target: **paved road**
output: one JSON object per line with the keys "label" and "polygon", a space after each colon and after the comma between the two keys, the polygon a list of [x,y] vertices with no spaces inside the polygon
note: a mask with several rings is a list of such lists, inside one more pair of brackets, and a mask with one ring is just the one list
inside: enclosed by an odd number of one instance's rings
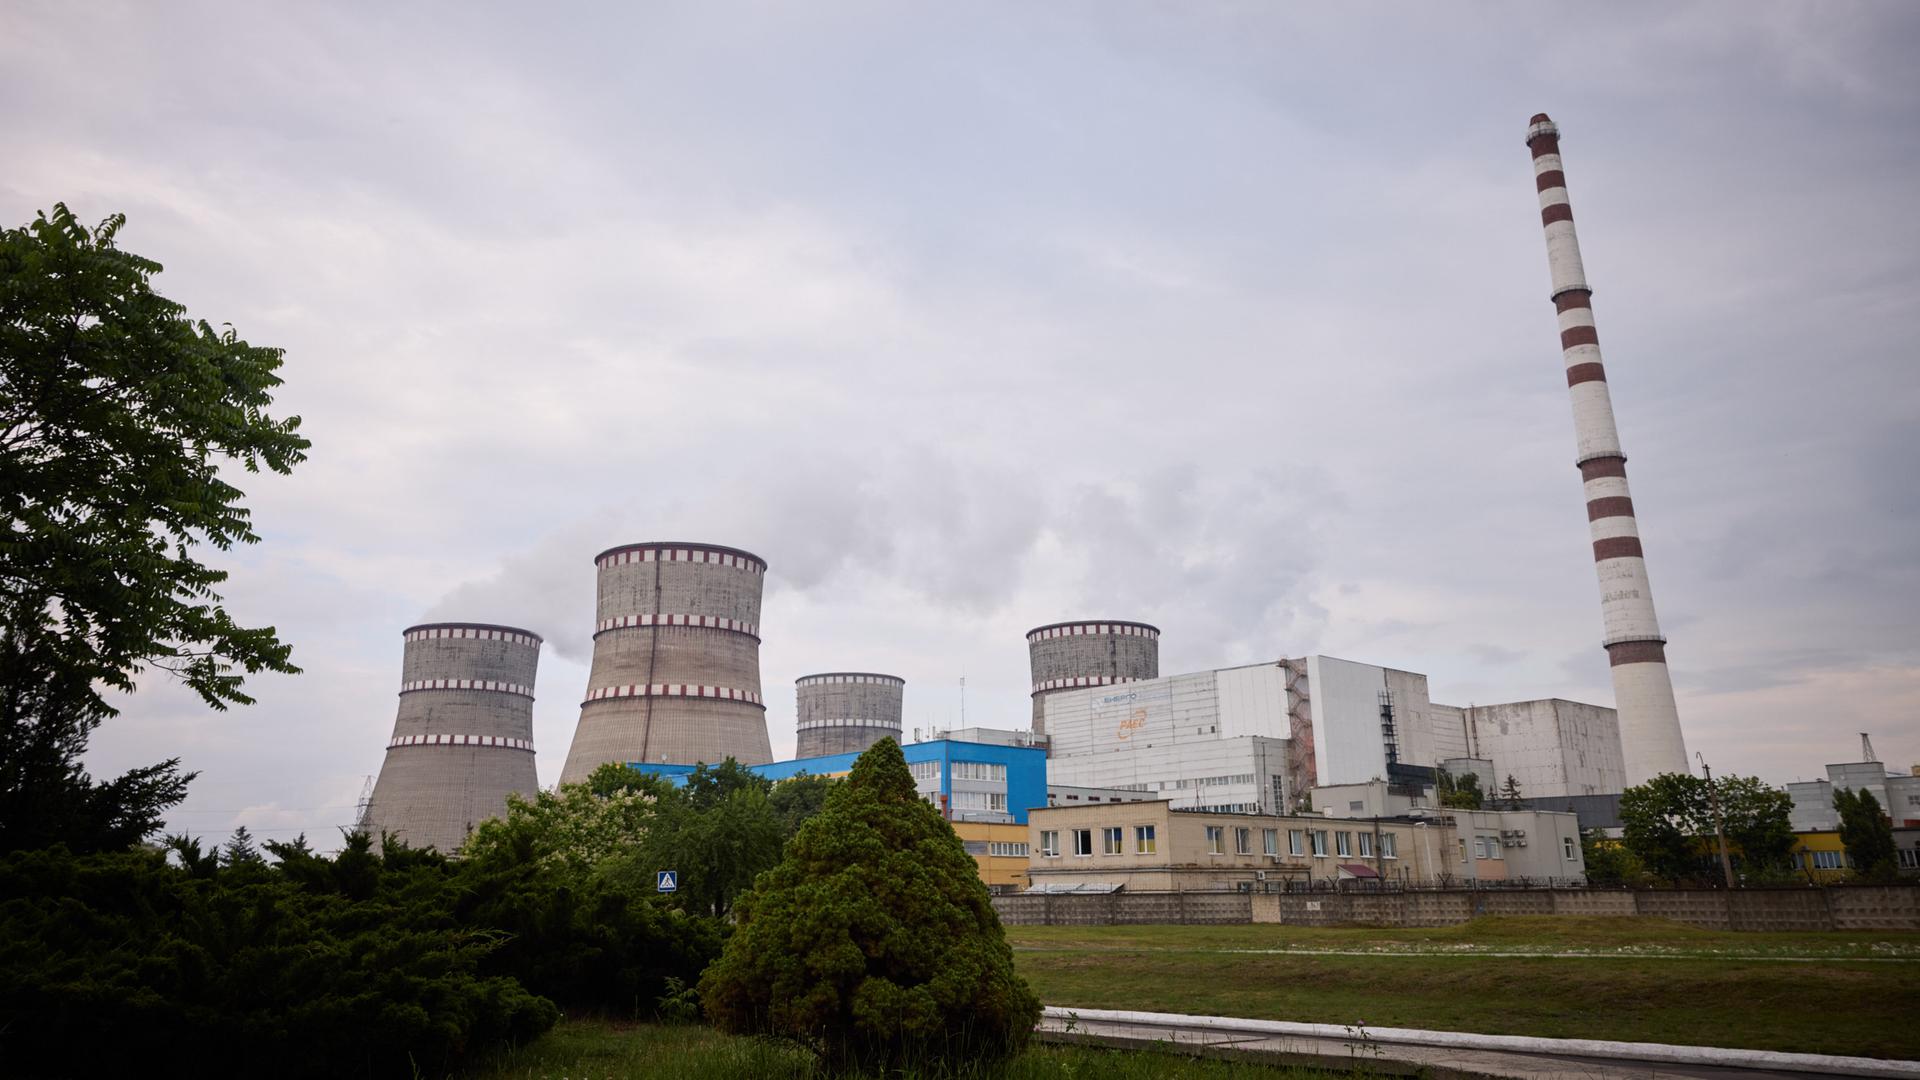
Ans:
{"label": "paved road", "polygon": [[[1425,1068],[1442,1075],[1463,1073],[1530,1080],[1597,1080],[1715,1078],[1806,1080],[1812,1075],[1833,1075],[1827,1070],[1800,1071],[1612,1058],[1596,1058],[1552,1053],[1384,1042],[1354,1034],[1336,1037],[1225,1030],[1217,1026],[1193,1024],[1171,1014],[1148,1022],[1093,1018],[1079,1011],[1070,1018],[1051,1008],[1039,1027],[1049,1037],[1145,1046],[1170,1044],[1206,1051],[1255,1053],[1282,1061],[1340,1069],[1369,1063],[1388,1073]],[[1920,1076],[1920,1065],[1887,1061],[1885,1075]]]}

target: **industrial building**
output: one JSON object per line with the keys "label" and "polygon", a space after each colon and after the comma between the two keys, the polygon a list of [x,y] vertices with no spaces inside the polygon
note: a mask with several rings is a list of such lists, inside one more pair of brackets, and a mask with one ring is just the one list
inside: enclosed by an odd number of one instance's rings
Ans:
{"label": "industrial building", "polygon": [[1615,710],[1558,698],[1482,706],[1432,706],[1436,743],[1450,751],[1439,762],[1455,775],[1474,771],[1489,794],[1512,776],[1524,796],[1541,798],[1617,794],[1627,787],[1622,741]]}
{"label": "industrial building", "polygon": [[1413,792],[1433,785],[1433,769],[1447,762],[1478,774],[1489,792],[1512,775],[1526,797],[1561,798],[1617,793],[1625,788],[1619,732],[1612,710],[1569,701],[1547,700],[1461,708],[1431,702],[1426,675],[1325,656],[1139,680],[1124,685],[1055,690],[1044,701],[1051,783],[1141,791],[1170,799],[1178,809],[1271,813],[1299,811],[1314,788],[1385,780]]}
{"label": "industrial building", "polygon": [[1792,801],[1790,820],[1795,832],[1831,831],[1839,829],[1839,817],[1832,800],[1836,791],[1869,791],[1896,828],[1920,828],[1920,765],[1913,765],[1906,774],[1891,771],[1878,759],[1867,736],[1864,732],[1861,736],[1861,756],[1866,760],[1826,765],[1824,779],[1788,783],[1785,788]]}
{"label": "industrial building", "polygon": [[1310,815],[1225,814],[1178,810],[1168,799],[1133,804],[1057,807],[1033,812],[1028,822],[1030,888],[1035,891],[1276,891],[1358,878],[1416,885],[1433,882],[1450,867],[1455,834],[1445,818],[1430,822],[1381,819],[1347,823]]}
{"label": "industrial building", "polygon": [[412,846],[454,853],[480,822],[505,814],[509,794],[532,795],[538,788],[532,734],[532,708],[541,637],[519,628],[479,623],[433,623],[405,629],[401,686],[395,723],[378,778],[358,825],[377,839],[388,834]]}
{"label": "industrial building", "polygon": [[1127,685],[1058,690],[1045,700],[1050,782],[1064,785],[1130,790],[1172,800],[1176,807],[1275,813],[1289,807],[1286,672],[1269,664],[1145,680]]}
{"label": "industrial building", "polygon": [[1069,689],[1107,686],[1154,678],[1159,676],[1159,629],[1149,624],[1122,620],[1087,620],[1046,624],[1026,633],[1029,650],[1033,708],[1033,732],[1045,735],[1045,702],[1052,694]]}
{"label": "industrial building", "polygon": [[1666,640],[1659,628],[1635,511],[1628,487],[1625,456],[1617,430],[1592,307],[1592,290],[1586,279],[1569,199],[1557,127],[1544,112],[1530,118],[1526,139],[1532,158],[1547,253],[1565,375],[1572,403],[1576,440],[1575,465],[1581,474],[1594,563],[1599,583],[1604,629],[1603,646],[1608,654],[1622,737],[1626,783],[1635,786],[1664,773],[1687,773],[1689,766],[1665,653]]}
{"label": "industrial building", "polygon": [[716,763],[730,757],[749,765],[772,760],[759,669],[759,624],[766,563],[756,555],[734,548],[702,543],[646,542],[612,548],[597,555],[596,625],[591,669],[576,731],[560,778],[562,783],[581,783],[603,762]]}
{"label": "industrial building", "polygon": [[1134,804],[1047,808],[1029,815],[1030,887],[1033,891],[1287,891],[1359,881],[1402,887],[1519,880],[1569,885],[1585,882],[1584,860],[1573,815],[1523,811],[1440,811],[1427,814],[1359,816],[1234,814],[1179,810],[1167,799]]}
{"label": "industrial building", "polygon": [[802,759],[841,753],[858,753],[885,737],[901,742],[904,680],[891,675],[863,672],[832,672],[804,676],[796,681],[796,757]]}

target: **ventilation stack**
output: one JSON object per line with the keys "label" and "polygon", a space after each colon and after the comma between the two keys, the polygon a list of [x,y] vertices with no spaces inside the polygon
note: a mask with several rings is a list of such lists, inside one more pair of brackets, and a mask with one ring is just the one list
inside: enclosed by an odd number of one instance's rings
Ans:
{"label": "ventilation stack", "polygon": [[504,815],[509,794],[533,795],[538,789],[532,733],[533,690],[542,638],[520,628],[474,623],[434,623],[405,629],[402,679],[397,716],[386,756],[360,824],[377,839],[384,831],[416,848],[432,847],[451,855],[481,821]]}
{"label": "ventilation stack", "polygon": [[743,764],[763,764],[772,760],[760,683],[758,632],[766,563],[752,553],[715,545],[677,542],[648,542],[613,548],[597,556],[597,622],[588,688],[560,782],[581,783],[603,762],[718,763],[731,756]]}
{"label": "ventilation stack", "polygon": [[1033,702],[1032,731],[1037,735],[1045,735],[1044,701],[1050,694],[1064,690],[1153,679],[1159,676],[1158,646],[1159,628],[1144,623],[1112,620],[1063,622],[1039,627],[1028,632]]}
{"label": "ventilation stack", "polygon": [[835,672],[804,676],[796,681],[797,705],[797,757],[804,758],[863,751],[884,737],[901,741],[904,680],[892,675],[858,672]]}
{"label": "ventilation stack", "polygon": [[1566,375],[1572,401],[1577,443],[1576,463],[1583,480],[1592,549],[1598,575],[1605,632],[1603,644],[1609,656],[1628,785],[1638,785],[1660,774],[1689,772],[1681,729],[1625,469],[1626,457],[1620,443],[1598,340],[1590,287],[1587,283],[1570,205],[1556,127],[1545,113],[1531,119],[1527,137],[1534,167]]}

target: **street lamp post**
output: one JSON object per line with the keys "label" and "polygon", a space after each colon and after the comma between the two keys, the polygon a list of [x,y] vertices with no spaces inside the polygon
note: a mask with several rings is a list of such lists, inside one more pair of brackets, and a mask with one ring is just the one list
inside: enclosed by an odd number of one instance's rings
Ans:
{"label": "street lamp post", "polygon": [[1719,857],[1726,886],[1730,890],[1736,887],[1730,859],[1724,827],[1724,819],[1711,774],[1710,767],[1705,763],[1703,755],[1696,751],[1696,758],[1700,762],[1707,784],[1711,807],[1714,814]]}

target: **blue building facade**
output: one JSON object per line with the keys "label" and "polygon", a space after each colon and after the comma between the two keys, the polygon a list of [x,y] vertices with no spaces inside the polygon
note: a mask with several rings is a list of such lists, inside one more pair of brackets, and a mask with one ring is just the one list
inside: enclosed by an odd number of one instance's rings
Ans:
{"label": "blue building facade", "polygon": [[[902,751],[920,794],[955,821],[997,821],[1026,824],[1028,810],[1047,806],[1046,751],[1042,748],[944,740],[903,744]],[[849,772],[859,753],[847,753],[747,766],[750,772],[777,781],[800,775],[839,776]],[[681,783],[696,766],[628,762],[630,768]]]}

